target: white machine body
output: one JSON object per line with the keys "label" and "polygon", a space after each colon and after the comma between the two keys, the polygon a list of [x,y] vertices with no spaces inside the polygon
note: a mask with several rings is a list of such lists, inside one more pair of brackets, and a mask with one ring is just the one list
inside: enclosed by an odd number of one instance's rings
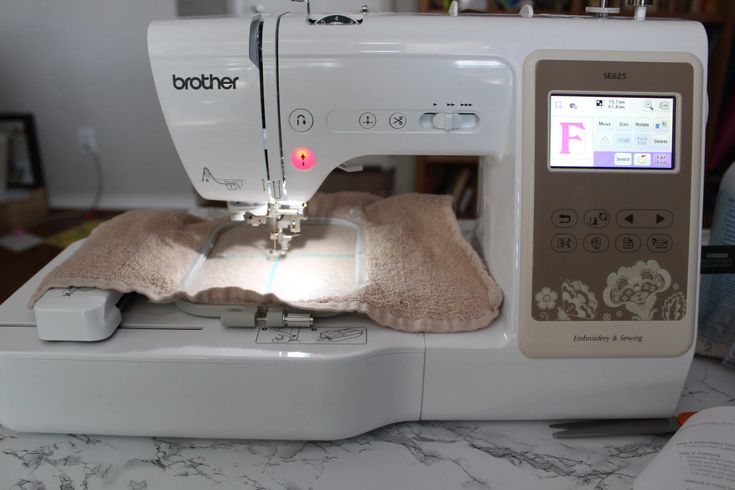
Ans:
{"label": "white machine body", "polygon": [[393,422],[410,420],[547,419],[669,416],[674,412],[694,350],[708,39],[701,24],[686,21],[504,16],[357,15],[323,25],[301,14],[251,18],[179,20],[152,24],[149,31],[151,66],[163,112],[186,172],[203,198],[233,202],[233,207],[257,215],[264,206],[303,207],[331,171],[356,157],[368,155],[481,155],[479,217],[472,234],[505,299],[500,316],[487,328],[466,334],[410,334],[379,327],[359,315],[320,320],[312,328],[238,329],[135,298],[122,308],[121,325],[109,339],[93,343],[40,341],[35,328],[38,318],[25,304],[44,273],[75,250],[67,250],[0,307],[0,388],[11,403],[0,403],[0,423],[15,430],[112,434],[295,439],[332,439],[350,436]]}

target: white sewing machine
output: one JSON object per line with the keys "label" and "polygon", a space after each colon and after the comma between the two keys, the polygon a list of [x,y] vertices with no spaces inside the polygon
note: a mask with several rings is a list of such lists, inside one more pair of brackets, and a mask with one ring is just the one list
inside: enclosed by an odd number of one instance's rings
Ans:
{"label": "white sewing machine", "polygon": [[501,316],[489,327],[475,332],[452,334],[410,334],[382,328],[357,315],[318,320],[312,328],[285,325],[276,339],[259,328],[227,328],[217,319],[188,315],[170,305],[151,305],[138,296],[121,306],[119,293],[51,290],[38,304],[36,314],[25,305],[43,275],[74,251],[70,247],[0,307],[0,424],[21,431],[292,439],[330,439],[351,436],[392,422],[414,420],[541,419],[669,416],[674,412],[694,350],[708,39],[700,23],[646,19],[639,8],[637,18],[520,16],[380,15],[367,12],[339,16],[286,14],[248,18],[180,20],[152,23],[148,34],[151,66],[163,113],[184,166],[198,193],[208,199],[227,201],[233,218],[264,226],[273,239],[273,255],[286,253],[290,239],[296,240],[304,207],[331,170],[361,155],[481,155],[479,216],[475,238],[490,271],[505,293]]}

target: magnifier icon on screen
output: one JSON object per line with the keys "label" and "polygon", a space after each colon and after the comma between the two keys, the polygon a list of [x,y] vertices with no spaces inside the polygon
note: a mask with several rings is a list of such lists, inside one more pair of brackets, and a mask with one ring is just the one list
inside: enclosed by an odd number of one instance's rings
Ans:
{"label": "magnifier icon on screen", "polygon": [[655,110],[654,109],[653,104],[651,100],[647,100],[643,102],[644,109],[651,111]]}

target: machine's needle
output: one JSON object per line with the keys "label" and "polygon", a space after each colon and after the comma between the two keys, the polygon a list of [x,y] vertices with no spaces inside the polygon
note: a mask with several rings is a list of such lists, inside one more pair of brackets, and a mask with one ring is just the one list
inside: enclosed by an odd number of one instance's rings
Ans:
{"label": "machine's needle", "polygon": [[270,218],[269,220],[271,224],[272,253],[271,256],[275,258],[278,254],[278,235],[277,218]]}

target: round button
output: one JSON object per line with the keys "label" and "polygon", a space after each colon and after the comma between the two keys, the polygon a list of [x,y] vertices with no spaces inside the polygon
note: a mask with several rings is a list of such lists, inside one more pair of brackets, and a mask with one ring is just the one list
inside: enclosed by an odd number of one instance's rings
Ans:
{"label": "round button", "polygon": [[552,237],[551,244],[552,249],[557,252],[564,253],[572,252],[576,248],[577,242],[575,236],[570,234],[557,234]]}
{"label": "round button", "polygon": [[360,115],[358,120],[361,127],[365,129],[370,129],[374,127],[377,121],[377,120],[374,114],[370,112],[365,112]]}
{"label": "round button", "polygon": [[308,110],[304,109],[297,109],[292,111],[289,117],[289,123],[292,129],[298,132],[304,132],[308,131],[312,128],[314,120],[312,114]]}
{"label": "round button", "polygon": [[661,228],[666,228],[670,227],[673,222],[673,215],[670,211],[666,210],[654,210],[651,217],[652,227]]}
{"label": "round button", "polygon": [[402,129],[406,124],[406,116],[402,113],[397,112],[390,115],[389,119],[389,123],[392,128],[397,129]]}
{"label": "round button", "polygon": [[616,238],[615,243],[616,249],[621,252],[625,253],[629,253],[636,252],[640,248],[641,244],[641,240],[639,236],[632,234],[621,234]]}
{"label": "round button", "polygon": [[608,225],[610,221],[610,214],[606,210],[602,209],[589,209],[585,214],[583,219],[586,226],[592,228],[602,228]]}
{"label": "round button", "polygon": [[603,252],[607,249],[609,245],[609,241],[606,235],[599,234],[592,234],[585,237],[583,244],[584,248],[589,252],[594,253],[598,253]]}
{"label": "round button", "polygon": [[576,224],[577,220],[577,215],[575,211],[571,209],[556,209],[552,214],[551,219],[553,226],[563,228],[572,227]]}
{"label": "round button", "polygon": [[650,236],[647,241],[648,250],[655,253],[662,253],[670,251],[673,246],[672,238],[668,235],[662,234],[656,234]]}
{"label": "round button", "polygon": [[316,163],[316,157],[313,151],[306,147],[301,147],[294,149],[291,153],[290,158],[292,166],[299,170],[303,171],[307,171],[311,169]]}

